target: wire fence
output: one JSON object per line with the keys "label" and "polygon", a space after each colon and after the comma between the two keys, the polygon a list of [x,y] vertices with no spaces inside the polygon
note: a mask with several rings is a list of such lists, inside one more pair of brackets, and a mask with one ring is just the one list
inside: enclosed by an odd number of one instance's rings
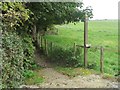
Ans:
{"label": "wire fence", "polygon": [[[117,74],[118,70],[118,49],[116,48],[113,49],[112,47],[112,49],[106,48],[102,46],[92,46],[88,48],[87,47],[88,52],[87,67],[88,68],[92,69],[96,69],[98,72],[98,70],[102,73],[104,72],[113,74]],[[43,47],[44,52],[46,56],[48,56],[52,53],[56,46],[57,47],[64,48],[65,50],[64,46],[53,42],[49,41],[41,36],[37,37],[39,38],[38,41],[40,45],[40,47]],[[85,47],[81,45],[78,45],[75,43],[74,42],[72,48],[71,46],[72,50],[71,48],[74,57],[76,57],[77,50],[80,49],[80,54],[79,52],[82,61],[85,61],[84,60],[84,49]],[[83,63],[85,62],[81,62]]]}

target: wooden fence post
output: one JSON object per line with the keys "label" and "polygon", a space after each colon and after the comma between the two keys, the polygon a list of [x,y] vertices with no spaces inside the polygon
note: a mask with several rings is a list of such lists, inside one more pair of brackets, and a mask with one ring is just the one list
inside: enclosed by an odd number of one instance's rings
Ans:
{"label": "wooden fence post", "polygon": [[42,45],[43,41],[42,36],[41,35],[40,38],[40,47],[44,46]]}
{"label": "wooden fence post", "polygon": [[75,42],[73,48],[74,50],[73,55],[76,56],[76,44]]}
{"label": "wooden fence post", "polygon": [[45,40],[45,53],[48,57],[48,50],[47,43],[47,39],[43,39]]}
{"label": "wooden fence post", "polygon": [[40,44],[40,34],[39,32],[39,38],[38,36],[39,40],[38,38],[39,42],[39,46]]}
{"label": "wooden fence post", "polygon": [[32,31],[33,39],[36,40],[37,40],[37,38],[36,33],[37,35],[36,30],[36,25],[34,23],[33,28],[33,33]]}
{"label": "wooden fence post", "polygon": [[88,45],[88,19],[87,15],[85,15],[84,26],[84,65],[85,69],[87,66],[87,57],[88,51],[86,45],[87,43]]}
{"label": "wooden fence post", "polygon": [[100,50],[100,72],[103,73],[103,64],[104,66],[103,57],[103,47],[101,45]]}
{"label": "wooden fence post", "polygon": [[40,44],[39,41],[39,31],[37,34],[37,40],[38,44]]}
{"label": "wooden fence post", "polygon": [[57,28],[57,36],[59,34],[59,30]]}
{"label": "wooden fence post", "polygon": [[53,47],[53,43],[51,41],[50,45],[50,49],[52,53]]}

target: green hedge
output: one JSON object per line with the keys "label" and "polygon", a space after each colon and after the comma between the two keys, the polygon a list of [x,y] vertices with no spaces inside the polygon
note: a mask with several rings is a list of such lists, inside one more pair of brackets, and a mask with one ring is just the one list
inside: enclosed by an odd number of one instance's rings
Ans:
{"label": "green hedge", "polygon": [[24,83],[25,76],[24,75],[25,70],[27,70],[31,69],[34,64],[35,64],[34,61],[34,49],[35,49],[32,43],[32,39],[28,36],[23,36],[21,37],[14,32],[10,33],[12,32],[7,33],[9,32],[4,32],[2,36],[2,49],[1,47],[2,55],[2,88],[10,88],[15,87],[13,88],[18,88],[19,86],[20,85]]}
{"label": "green hedge", "polygon": [[34,59],[35,56],[34,55],[35,47],[33,46],[32,39],[29,35],[24,33],[22,36],[21,34],[22,38],[21,36],[22,40],[22,42],[24,53],[23,51],[24,55],[24,59],[23,57],[24,61],[23,59],[23,65],[26,70],[31,69],[32,69],[34,64],[35,64]]}
{"label": "green hedge", "polygon": [[2,51],[2,88],[14,87],[18,87],[19,85],[23,83],[23,76],[22,74],[24,70],[23,63],[23,59],[24,55],[23,52],[22,41],[20,37],[15,33],[11,33],[5,32],[2,34],[2,49],[1,47]]}

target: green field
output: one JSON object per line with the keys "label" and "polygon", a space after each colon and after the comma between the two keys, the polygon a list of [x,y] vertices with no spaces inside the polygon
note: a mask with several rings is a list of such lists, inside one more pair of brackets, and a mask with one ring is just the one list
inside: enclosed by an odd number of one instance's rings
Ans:
{"label": "green field", "polygon": [[[104,51],[104,72],[107,73],[114,75],[118,73],[118,21],[116,20],[97,20],[95,21],[89,21],[88,38],[89,45],[90,43],[92,47],[96,47],[103,46],[105,50]],[[71,47],[75,43],[79,45],[83,45],[84,43],[84,24],[83,22],[79,22],[74,25],[74,23],[71,23],[62,25],[58,25],[54,26],[59,30],[58,35],[46,35],[47,40],[50,41],[51,41],[57,45],[58,45],[64,48]],[[99,71],[100,52],[100,50],[95,48],[90,48],[88,51],[88,62],[92,62],[92,63],[96,62],[97,64],[96,70]],[[82,59],[83,61],[83,56]]]}

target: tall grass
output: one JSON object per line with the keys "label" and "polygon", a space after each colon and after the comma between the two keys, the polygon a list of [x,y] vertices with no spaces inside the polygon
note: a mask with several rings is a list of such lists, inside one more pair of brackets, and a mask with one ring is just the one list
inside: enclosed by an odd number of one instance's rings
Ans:
{"label": "tall grass", "polygon": [[[107,73],[114,75],[116,75],[118,72],[118,24],[117,20],[102,20],[100,21],[89,21],[88,39],[89,45],[90,43],[93,47],[96,46],[103,46],[105,50],[104,51],[104,72]],[[84,24],[83,22],[79,22],[75,25],[72,23],[61,25],[56,25],[55,27],[59,30],[59,34],[57,35],[46,35],[45,38],[47,38],[48,41],[51,41],[55,43],[55,44],[60,46],[64,48],[71,47],[72,47],[74,42],[77,44],[82,45],[84,44]],[[88,51],[88,64],[91,63],[95,64],[95,70],[99,70],[100,55],[100,51],[99,49],[91,48]],[[82,59],[83,61],[83,56]]]}

